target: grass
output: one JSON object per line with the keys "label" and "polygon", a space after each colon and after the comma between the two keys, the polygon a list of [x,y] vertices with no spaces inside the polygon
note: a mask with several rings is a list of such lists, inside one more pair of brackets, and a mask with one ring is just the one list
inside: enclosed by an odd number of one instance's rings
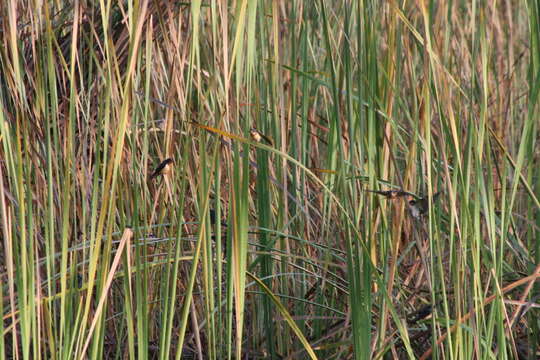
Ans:
{"label": "grass", "polygon": [[[16,359],[264,359],[388,359],[392,358],[491,359],[537,359],[539,350],[538,306],[540,267],[540,156],[538,123],[540,10],[534,1],[507,2],[285,1],[208,1],[172,2],[127,0],[120,2],[45,2],[34,8],[18,0],[0,3],[0,210],[1,240],[0,355]],[[368,190],[404,189],[422,197],[442,192],[430,201],[425,216],[413,218],[407,197],[390,200]],[[174,159],[173,173],[148,181],[155,167],[168,156]],[[253,127],[272,140],[257,142],[249,134]]]}

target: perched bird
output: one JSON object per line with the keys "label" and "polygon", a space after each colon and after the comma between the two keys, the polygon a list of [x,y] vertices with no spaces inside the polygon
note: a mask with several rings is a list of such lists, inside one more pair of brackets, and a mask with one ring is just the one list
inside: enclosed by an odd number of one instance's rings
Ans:
{"label": "perched bird", "polygon": [[155,170],[150,177],[150,180],[158,176],[168,174],[171,170],[173,163],[173,159],[171,158],[167,158],[159,164]]}
{"label": "perched bird", "polygon": [[395,199],[399,197],[407,196],[411,196],[415,197],[415,195],[409,192],[402,190],[391,190],[383,191],[371,190],[367,189],[366,191],[378,194],[383,196],[387,198],[388,199]]}
{"label": "perched bird", "polygon": [[413,313],[407,315],[407,322],[410,324],[414,324],[421,320],[422,320],[428,317],[432,314],[433,310],[433,306],[430,304],[422,307],[418,310]]}
{"label": "perched bird", "polygon": [[[217,219],[216,215],[216,211],[214,209],[210,209],[209,212],[210,218],[210,222],[213,227],[216,223],[216,219]],[[225,227],[228,225],[222,220],[220,220],[220,224],[221,226]]]}
{"label": "perched bird", "polygon": [[263,140],[267,143],[272,146],[273,145],[273,141],[268,137],[260,132],[256,129],[255,128],[251,128],[250,130],[250,134],[253,139],[257,142],[262,142]]}
{"label": "perched bird", "polygon": [[[429,196],[426,196],[422,198],[417,198],[419,197],[413,196],[416,198],[409,201],[409,207],[412,215],[415,219],[419,219],[420,218],[428,212],[429,204]],[[435,201],[441,193],[442,192],[438,192],[433,195],[432,200],[433,201]]]}

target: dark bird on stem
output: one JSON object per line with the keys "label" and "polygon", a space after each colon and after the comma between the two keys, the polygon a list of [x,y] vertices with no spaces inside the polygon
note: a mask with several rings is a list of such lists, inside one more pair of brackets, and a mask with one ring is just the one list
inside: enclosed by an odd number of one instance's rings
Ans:
{"label": "dark bird on stem", "polygon": [[383,196],[387,198],[388,199],[395,199],[401,197],[407,196],[411,196],[416,197],[415,195],[409,192],[402,190],[391,190],[383,191],[371,190],[367,189],[366,191],[378,194]]}
{"label": "dark bird on stem", "polygon": [[159,164],[155,170],[150,177],[150,181],[156,177],[170,173],[173,163],[173,159],[171,158],[167,158]]}
{"label": "dark bird on stem", "polygon": [[[430,199],[429,201],[429,196],[426,196],[422,198],[414,197],[416,198],[409,201],[409,206],[412,216],[417,219],[421,218],[424,215],[428,212],[429,205]],[[434,194],[432,198],[432,202],[436,200],[441,193],[442,192],[438,192]]]}
{"label": "dark bird on stem", "polygon": [[410,324],[414,324],[421,320],[425,319],[426,318],[432,314],[433,310],[433,306],[430,304],[422,307],[418,310],[411,314],[407,315],[407,322]]}
{"label": "dark bird on stem", "polygon": [[[210,223],[213,227],[216,223],[217,217],[216,215],[216,211],[214,209],[210,209],[209,211],[210,219]],[[220,225],[224,227],[228,226],[227,225],[223,220],[220,220]]]}
{"label": "dark bird on stem", "polygon": [[256,129],[255,128],[251,128],[250,130],[250,134],[253,139],[257,142],[262,142],[263,140],[270,145],[273,146],[273,141],[268,137],[260,132]]}

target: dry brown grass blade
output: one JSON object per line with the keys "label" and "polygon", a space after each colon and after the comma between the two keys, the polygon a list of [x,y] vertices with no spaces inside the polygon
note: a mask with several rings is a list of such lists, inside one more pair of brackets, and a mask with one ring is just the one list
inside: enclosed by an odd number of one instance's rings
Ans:
{"label": "dry brown grass blade", "polygon": [[114,259],[110,270],[97,307],[85,342],[83,347],[81,351],[79,359],[82,360],[85,358],[86,351],[91,341],[93,332],[102,314],[104,305],[110,290],[113,279],[117,268],[120,262],[125,247],[128,246],[133,235],[133,230],[127,227],[124,231]]}
{"label": "dry brown grass blade", "polygon": [[[535,282],[540,276],[540,265],[538,265],[532,275],[526,277],[512,283],[506,286],[501,290],[501,294],[504,294],[515,288],[524,284],[530,284]],[[449,332],[454,332],[461,324],[469,319],[475,313],[474,309],[457,320],[455,324],[444,334],[438,338],[436,342],[436,346],[439,346],[447,337]],[[494,294],[488,297],[487,297],[483,304],[484,307],[494,301],[499,294]],[[433,347],[430,347],[420,358],[420,360],[427,360],[431,355],[433,351]]]}

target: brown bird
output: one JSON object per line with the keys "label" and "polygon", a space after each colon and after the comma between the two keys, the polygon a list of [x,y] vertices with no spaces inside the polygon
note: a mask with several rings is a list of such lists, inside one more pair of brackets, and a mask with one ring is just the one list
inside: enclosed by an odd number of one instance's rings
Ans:
{"label": "brown bird", "polygon": [[269,144],[269,145],[273,146],[273,141],[268,137],[260,132],[256,129],[255,128],[251,128],[250,130],[250,134],[253,139],[257,142],[262,142],[263,140]]}
{"label": "brown bird", "polygon": [[[425,215],[428,211],[429,205],[429,196],[426,196],[422,198],[412,195],[416,198],[409,201],[409,206],[412,216],[416,219],[418,219]],[[432,202],[436,200],[441,193],[440,191],[436,193],[435,193],[432,198]]]}
{"label": "brown bird", "polygon": [[158,176],[167,174],[171,171],[173,163],[173,159],[171,158],[167,158],[159,164],[155,170],[150,177],[150,180],[153,179]]}
{"label": "brown bird", "polygon": [[372,190],[366,189],[366,191],[378,194],[383,196],[387,198],[388,199],[395,199],[401,197],[407,196],[411,196],[416,197],[415,195],[409,192],[402,190],[392,190],[382,191]]}

